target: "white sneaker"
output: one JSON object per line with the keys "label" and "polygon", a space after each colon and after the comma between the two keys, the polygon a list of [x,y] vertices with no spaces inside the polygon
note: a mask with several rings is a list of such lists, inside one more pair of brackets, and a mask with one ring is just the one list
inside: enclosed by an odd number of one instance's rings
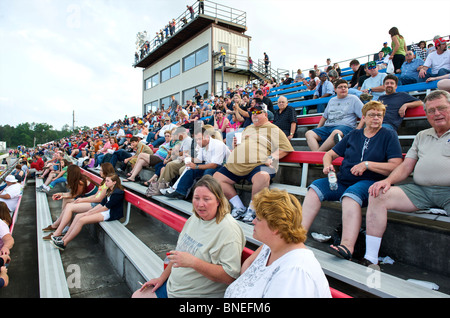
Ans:
{"label": "white sneaker", "polygon": [[162,189],[159,190],[161,194],[165,195],[168,194],[172,193],[176,190],[171,187],[168,188]]}
{"label": "white sneaker", "polygon": [[434,214],[443,215],[447,216],[448,215],[446,211],[447,210],[436,208],[431,208],[429,209],[430,213]]}
{"label": "white sneaker", "polygon": [[252,223],[253,219],[256,217],[256,213],[252,208],[248,207],[245,214],[242,219],[243,222],[248,223]]}
{"label": "white sneaker", "polygon": [[235,219],[238,220],[245,214],[246,210],[245,206],[244,208],[233,208],[231,212],[231,216]]}

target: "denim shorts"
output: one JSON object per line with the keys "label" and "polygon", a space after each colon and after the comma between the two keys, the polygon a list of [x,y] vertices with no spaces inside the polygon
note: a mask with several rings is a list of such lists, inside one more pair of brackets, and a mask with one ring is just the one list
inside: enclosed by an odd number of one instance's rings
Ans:
{"label": "denim shorts", "polygon": [[335,126],[324,126],[317,128],[313,129],[314,134],[315,133],[321,138],[322,142],[326,140],[331,134],[334,130],[340,130],[343,134],[344,136],[353,130],[354,130],[354,128],[349,126],[341,125],[337,125]]}
{"label": "denim shorts", "polygon": [[155,292],[157,298],[168,298],[167,289],[167,279]]}
{"label": "denim shorts", "polygon": [[334,191],[330,189],[329,185],[328,178],[324,178],[313,181],[309,187],[315,191],[321,201],[342,201],[343,197],[347,196],[355,201],[362,207],[366,207],[368,203],[369,195],[368,190],[371,185],[376,182],[373,180],[362,180],[352,185],[348,186],[343,184],[338,181],[338,189]]}
{"label": "denim shorts", "polygon": [[230,179],[237,183],[244,179],[250,182],[251,182],[251,180],[255,174],[262,171],[266,171],[270,175],[270,179],[271,179],[276,176],[276,171],[273,169],[269,167],[264,164],[261,165],[256,167],[248,174],[243,176],[238,176],[229,171],[226,167],[222,167],[216,172],[218,172],[224,175]]}

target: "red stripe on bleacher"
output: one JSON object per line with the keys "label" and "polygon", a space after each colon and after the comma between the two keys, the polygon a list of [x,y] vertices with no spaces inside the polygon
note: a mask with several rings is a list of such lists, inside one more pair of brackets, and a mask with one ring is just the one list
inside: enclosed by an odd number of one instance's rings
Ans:
{"label": "red stripe on bleacher", "polygon": [[[326,152],[303,151],[293,151],[280,160],[281,162],[296,163],[321,164],[323,164],[323,157]],[[333,161],[333,165],[341,165],[343,158],[339,157]]]}

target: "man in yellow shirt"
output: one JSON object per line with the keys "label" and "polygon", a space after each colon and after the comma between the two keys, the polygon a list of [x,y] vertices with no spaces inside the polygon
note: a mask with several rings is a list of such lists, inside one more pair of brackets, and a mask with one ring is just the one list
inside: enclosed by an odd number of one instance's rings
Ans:
{"label": "man in yellow shirt", "polygon": [[[233,206],[232,215],[235,219],[241,219],[249,224],[254,219],[255,213],[251,205],[246,209],[236,192],[234,188],[234,184],[239,181],[245,179],[252,183],[252,197],[264,188],[270,187],[270,180],[276,175],[279,160],[294,150],[284,132],[277,126],[273,124],[268,120],[267,105],[263,103],[258,103],[250,109],[252,116],[252,120],[253,124],[245,128],[242,134],[241,138],[235,136],[236,140],[234,149],[229,156],[225,165],[214,174],[214,178],[219,181],[225,195]],[[238,138],[242,140],[239,144]]]}

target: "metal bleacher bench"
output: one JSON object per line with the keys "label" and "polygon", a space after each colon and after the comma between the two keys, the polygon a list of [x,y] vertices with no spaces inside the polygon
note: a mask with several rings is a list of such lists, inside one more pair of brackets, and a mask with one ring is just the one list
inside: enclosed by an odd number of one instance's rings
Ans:
{"label": "metal bleacher bench", "polygon": [[[144,279],[144,282],[160,276],[163,270],[163,260],[122,224],[118,221],[112,221],[108,222],[100,222],[101,227],[122,253],[123,257],[129,261]],[[126,272],[123,258],[121,258],[122,263],[123,275]],[[131,285],[138,282],[135,280],[128,280],[127,282]],[[141,286],[130,286],[135,289]]]}
{"label": "metal bleacher bench", "polygon": [[[36,209],[37,231],[38,259],[40,298],[70,298],[70,294],[59,250],[54,248],[47,242],[42,239],[41,229],[44,228],[53,222],[51,216],[50,210],[46,193],[36,191]],[[36,188],[43,184],[43,180],[36,177]]]}
{"label": "metal bleacher bench", "polygon": [[[132,205],[149,214],[172,225],[185,220],[177,215],[168,215],[164,210],[157,206],[152,204],[148,201],[126,190],[125,193],[125,200],[127,203],[127,209],[124,222],[117,221],[108,221],[98,223],[117,248],[108,250],[105,243],[105,249],[106,253],[114,253],[115,258],[118,259],[120,264],[115,267],[122,273],[130,287],[135,290],[141,287],[137,285],[139,277],[126,277],[128,272],[126,267],[125,258],[129,261],[142,278],[144,282],[160,276],[163,270],[163,260],[136,236],[131,231],[126,228],[130,215],[130,207]],[[90,172],[85,172],[95,181],[100,182],[102,179]],[[122,254],[118,257],[117,251],[120,250]],[[181,231],[181,228],[174,226],[176,229]]]}

